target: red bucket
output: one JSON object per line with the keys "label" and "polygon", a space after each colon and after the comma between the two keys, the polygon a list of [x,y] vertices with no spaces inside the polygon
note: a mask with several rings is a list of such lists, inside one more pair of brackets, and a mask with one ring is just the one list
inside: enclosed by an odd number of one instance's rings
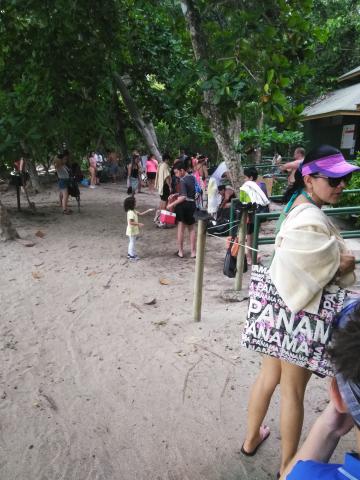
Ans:
{"label": "red bucket", "polygon": [[176,214],[172,212],[170,212],[166,210],[161,210],[160,216],[159,219],[162,223],[170,225],[175,225],[176,221]]}

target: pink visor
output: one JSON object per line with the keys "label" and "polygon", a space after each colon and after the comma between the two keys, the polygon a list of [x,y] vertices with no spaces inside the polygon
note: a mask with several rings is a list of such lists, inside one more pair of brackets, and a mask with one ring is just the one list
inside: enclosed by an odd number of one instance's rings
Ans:
{"label": "pink visor", "polygon": [[351,164],[347,162],[341,153],[321,158],[310,162],[302,166],[301,170],[302,176],[318,173],[325,175],[331,178],[337,178],[342,177],[356,171],[360,170],[360,167]]}

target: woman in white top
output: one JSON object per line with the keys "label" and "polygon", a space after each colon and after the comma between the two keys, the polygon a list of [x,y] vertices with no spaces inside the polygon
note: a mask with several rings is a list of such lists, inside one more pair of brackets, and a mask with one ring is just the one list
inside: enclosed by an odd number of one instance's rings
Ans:
{"label": "woman in white top", "polygon": [[[323,287],[335,278],[340,286],[345,287],[351,285],[354,281],[355,259],[347,250],[344,242],[335,226],[321,210],[322,206],[337,203],[353,172],[360,168],[346,162],[341,153],[333,147],[324,145],[308,153],[295,175],[295,181],[286,194],[286,198],[292,197],[284,211],[287,215],[275,240],[275,254],[269,271],[273,282],[284,301],[293,313],[302,310],[317,314]],[[280,416],[281,447],[281,474],[297,450],[302,428],[304,411],[303,403],[305,391],[311,372],[299,366],[264,355],[260,372],[252,388],[248,408],[247,433],[241,450],[244,455],[253,456],[261,444],[270,434],[269,428],[262,424],[268,409],[275,387],[280,384],[281,405]]]}

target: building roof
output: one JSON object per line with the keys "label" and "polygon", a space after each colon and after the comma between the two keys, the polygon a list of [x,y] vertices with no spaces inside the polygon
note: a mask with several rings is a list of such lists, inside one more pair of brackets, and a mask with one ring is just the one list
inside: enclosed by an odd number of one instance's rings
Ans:
{"label": "building roof", "polygon": [[305,108],[302,114],[304,122],[315,118],[319,118],[338,115],[353,115],[360,116],[360,83],[328,93],[319,98],[309,106]]}
{"label": "building roof", "polygon": [[338,82],[344,81],[355,77],[360,76],[360,66],[344,74],[338,78]]}

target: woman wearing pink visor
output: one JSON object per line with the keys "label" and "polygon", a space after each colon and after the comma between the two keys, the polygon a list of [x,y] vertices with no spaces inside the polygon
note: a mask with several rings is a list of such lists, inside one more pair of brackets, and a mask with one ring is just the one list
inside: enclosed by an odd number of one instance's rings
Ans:
{"label": "woman wearing pink visor", "polygon": [[[338,230],[320,208],[325,205],[337,203],[353,172],[360,170],[357,166],[349,164],[338,150],[328,145],[323,145],[308,153],[295,175],[295,182],[285,194],[286,207],[280,229],[275,241],[275,254],[269,270],[273,282],[284,301],[293,313],[301,310],[317,314],[323,288],[334,279],[341,287],[347,287],[354,283],[355,258],[348,250]],[[280,385],[281,404],[280,412],[281,454],[280,474],[282,473],[297,450],[302,428],[304,412],[303,402],[306,387],[311,376],[311,372],[299,366],[264,355],[260,372],[251,390],[248,408],[247,432],[242,448],[242,454],[253,456],[261,444],[270,434],[269,428],[263,422],[276,386]]]}

